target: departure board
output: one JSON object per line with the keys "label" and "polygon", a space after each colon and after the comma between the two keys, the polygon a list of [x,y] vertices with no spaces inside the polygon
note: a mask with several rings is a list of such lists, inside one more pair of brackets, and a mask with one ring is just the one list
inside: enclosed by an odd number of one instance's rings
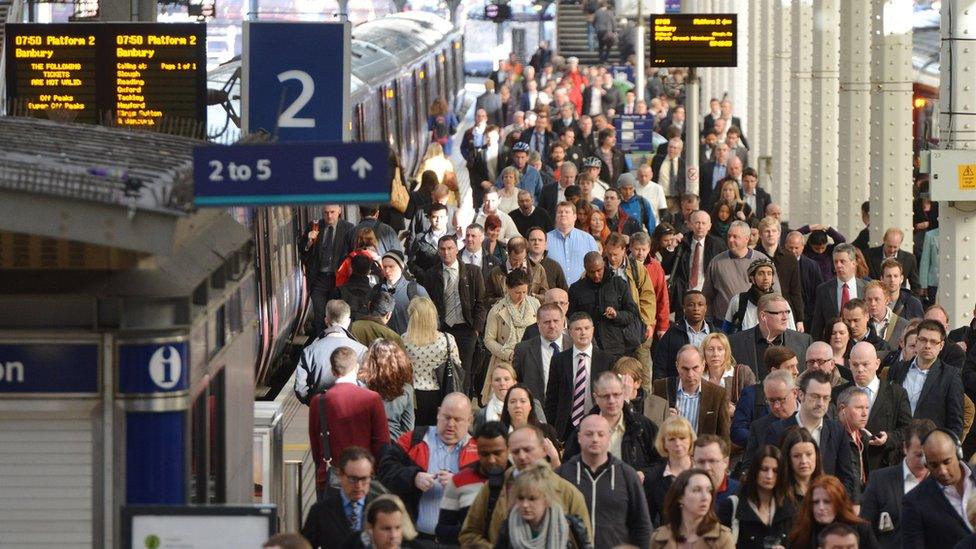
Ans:
{"label": "departure board", "polygon": [[4,50],[6,65],[7,99],[12,102],[11,112],[22,115],[132,128],[156,128],[167,120],[177,125],[195,122],[199,132],[205,128],[206,98],[206,26],[202,24],[122,23],[68,23],[64,24],[7,24]]}
{"label": "departure board", "polygon": [[737,65],[737,43],[736,14],[657,14],[650,17],[651,37],[649,48],[649,58],[652,66],[663,67],[733,67]]}

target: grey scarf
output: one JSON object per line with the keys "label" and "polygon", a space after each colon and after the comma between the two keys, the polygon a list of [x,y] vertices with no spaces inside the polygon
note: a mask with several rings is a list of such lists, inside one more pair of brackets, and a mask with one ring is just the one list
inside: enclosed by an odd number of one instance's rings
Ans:
{"label": "grey scarf", "polygon": [[565,549],[569,541],[569,523],[558,506],[551,506],[542,521],[539,534],[533,538],[532,527],[525,521],[513,507],[508,519],[508,525],[510,546],[514,549]]}

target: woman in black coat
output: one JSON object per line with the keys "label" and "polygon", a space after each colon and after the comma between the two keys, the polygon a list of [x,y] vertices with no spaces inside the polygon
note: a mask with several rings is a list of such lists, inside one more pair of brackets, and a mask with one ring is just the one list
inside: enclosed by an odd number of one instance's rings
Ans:
{"label": "woman in black coat", "polygon": [[672,416],[666,420],[659,431],[655,440],[655,450],[665,461],[651,467],[646,474],[644,480],[644,487],[647,497],[650,516],[653,526],[658,527],[664,523],[663,513],[665,506],[665,498],[669,488],[679,474],[692,467],[692,456],[696,435],[690,423],[684,418],[680,416]]}
{"label": "woman in black coat", "polygon": [[[733,536],[737,532],[737,547],[741,549],[761,549],[770,545],[786,545],[785,541],[791,528],[795,514],[795,507],[784,495],[778,481],[778,475],[783,474],[781,454],[778,448],[768,445],[761,447],[751,462],[746,477],[738,495],[729,497],[720,503],[717,512],[720,522],[733,530]],[[765,543],[776,539],[776,544]]]}

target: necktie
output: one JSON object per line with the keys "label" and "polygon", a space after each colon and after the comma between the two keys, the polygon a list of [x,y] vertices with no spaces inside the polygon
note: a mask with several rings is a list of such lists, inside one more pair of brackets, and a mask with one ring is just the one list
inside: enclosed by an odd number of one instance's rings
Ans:
{"label": "necktie", "polygon": [[869,409],[872,403],[873,403],[874,395],[873,391],[867,386],[866,386],[861,389],[868,395],[869,399]]}
{"label": "necktie", "polygon": [[331,271],[332,270],[333,254],[334,228],[331,224],[326,229],[325,237],[323,241],[323,246],[325,253],[325,263],[322,267]]}
{"label": "necktie", "polygon": [[691,268],[690,285],[690,289],[696,289],[699,284],[699,271],[701,268],[701,243],[696,241],[694,249]]}
{"label": "necktie", "polygon": [[348,505],[347,517],[350,529],[355,532],[355,531],[359,531],[359,505],[355,502],[350,502]]}
{"label": "necktie", "polygon": [[550,342],[550,347],[552,350],[553,355],[560,353],[560,349],[556,342]]}
{"label": "necktie", "polygon": [[850,295],[848,283],[844,283],[842,290],[841,300],[840,307],[842,309],[850,299]]}
{"label": "necktie", "polygon": [[671,177],[670,181],[672,185],[675,185],[677,180],[677,169],[678,159],[674,158],[670,160],[671,170]]}
{"label": "necktie", "polygon": [[585,415],[585,399],[587,374],[586,369],[586,362],[587,354],[581,352],[578,356],[578,361],[574,385],[574,389],[573,406],[571,416],[571,420],[573,427],[577,427]]}

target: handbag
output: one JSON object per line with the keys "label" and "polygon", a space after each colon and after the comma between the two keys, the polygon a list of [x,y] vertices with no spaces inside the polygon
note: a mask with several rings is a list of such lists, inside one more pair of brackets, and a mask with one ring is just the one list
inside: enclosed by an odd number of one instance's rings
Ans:
{"label": "handbag", "polygon": [[463,375],[460,371],[458,366],[454,361],[450,351],[450,341],[446,333],[444,334],[446,353],[446,359],[435,370],[435,376],[439,386],[439,390],[442,397],[454,392],[458,391],[462,383]]}
{"label": "handbag", "polygon": [[406,211],[410,197],[407,189],[402,179],[401,171],[399,167],[397,167],[392,181],[391,200],[391,206],[398,212],[403,213]]}

